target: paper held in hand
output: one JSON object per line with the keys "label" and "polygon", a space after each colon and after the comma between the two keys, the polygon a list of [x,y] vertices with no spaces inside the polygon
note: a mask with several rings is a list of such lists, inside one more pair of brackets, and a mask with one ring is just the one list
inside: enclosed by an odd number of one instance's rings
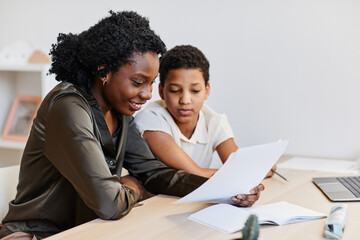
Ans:
{"label": "paper held in hand", "polygon": [[284,153],[289,141],[280,141],[266,144],[240,148],[235,152],[231,154],[223,166],[209,179],[205,183],[195,190],[174,203],[204,202],[215,203],[232,203],[231,197],[240,194],[249,194],[251,189],[259,185],[268,172]]}

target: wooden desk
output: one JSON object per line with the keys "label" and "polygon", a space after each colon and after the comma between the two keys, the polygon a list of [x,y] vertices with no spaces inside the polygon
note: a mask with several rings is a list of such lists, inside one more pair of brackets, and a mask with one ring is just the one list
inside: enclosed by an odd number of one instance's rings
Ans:
{"label": "wooden desk", "polygon": [[[134,208],[129,214],[122,219],[114,221],[106,221],[97,219],[50,237],[48,240],[55,240],[66,239],[79,240],[104,239],[109,240],[120,239],[143,240],[148,239],[159,240],[182,239],[186,240],[191,239],[217,240],[226,239],[233,239],[241,237],[241,233],[228,234],[217,231],[187,219],[189,215],[211,204],[203,203],[171,204],[179,198],[163,195],[159,195],[143,201],[143,206]],[[289,181],[288,183],[276,176],[270,179],[264,180],[265,190],[262,194],[260,200],[255,204],[263,204],[280,201],[285,201],[328,214],[332,206],[336,205],[336,203],[330,202],[311,181],[312,177],[344,175],[345,174],[323,173],[312,171],[307,171],[280,169],[279,171],[287,177]],[[262,226],[260,229],[260,235],[259,239],[284,239],[289,240],[304,239],[308,240],[317,239],[325,239],[323,235],[323,229],[326,219],[320,219],[306,222],[280,226]],[[358,239],[360,230],[360,202],[346,203],[348,204],[348,219],[343,240],[349,239]]]}

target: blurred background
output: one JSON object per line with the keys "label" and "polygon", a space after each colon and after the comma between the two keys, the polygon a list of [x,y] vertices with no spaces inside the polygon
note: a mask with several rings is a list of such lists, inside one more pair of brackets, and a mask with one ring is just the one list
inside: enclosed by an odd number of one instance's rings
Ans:
{"label": "blurred background", "polygon": [[[240,147],[286,139],[290,140],[286,154],[295,155],[347,159],[354,159],[360,156],[360,1],[354,0],[211,0],[204,1],[188,0],[177,1],[167,0],[104,0],[100,1],[70,0],[57,1],[53,0],[0,0],[0,50],[17,41],[25,41],[34,49],[40,49],[47,54],[59,33],[79,33],[93,25],[100,19],[107,16],[109,10],[119,11],[132,10],[148,18],[151,26],[161,37],[169,49],[176,45],[191,44],[201,49],[210,61],[210,74],[211,92],[207,103],[217,111],[227,115],[236,137],[236,142]],[[156,84],[153,99],[159,99]]]}

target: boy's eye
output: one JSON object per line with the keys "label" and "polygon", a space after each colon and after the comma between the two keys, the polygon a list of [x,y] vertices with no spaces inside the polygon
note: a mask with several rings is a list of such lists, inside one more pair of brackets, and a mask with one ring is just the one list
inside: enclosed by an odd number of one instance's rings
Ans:
{"label": "boy's eye", "polygon": [[199,90],[192,90],[193,93],[199,93],[201,91]]}
{"label": "boy's eye", "polygon": [[180,92],[180,90],[172,89],[168,90],[172,93],[176,93]]}

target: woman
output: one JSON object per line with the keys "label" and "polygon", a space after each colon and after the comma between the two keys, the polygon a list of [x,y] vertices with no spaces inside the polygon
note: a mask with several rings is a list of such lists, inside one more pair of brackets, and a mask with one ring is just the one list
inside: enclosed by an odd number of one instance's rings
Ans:
{"label": "woman", "polygon": [[[134,12],[110,12],[110,16],[103,19],[92,27],[78,35],[60,33],[57,44],[53,45],[51,52],[53,62],[50,72],[56,74],[56,79],[61,82],[44,99],[38,111],[22,159],[16,198],[10,204],[8,213],[4,220],[0,236],[11,240],[18,235],[28,239],[46,237],[98,217],[105,219],[119,219],[128,213],[137,201],[143,198],[143,186],[137,179],[143,183],[146,189],[154,193],[161,193],[182,196],[192,191],[207,179],[170,168],[154,157],[134,126],[131,115],[140,110],[142,105],[151,98],[152,85],[158,73],[159,63],[158,55],[164,53],[165,45],[161,40],[149,27],[149,22]],[[251,205],[256,201],[263,186],[259,185],[254,194],[234,197],[235,205]],[[132,176],[120,177],[123,165]]]}

